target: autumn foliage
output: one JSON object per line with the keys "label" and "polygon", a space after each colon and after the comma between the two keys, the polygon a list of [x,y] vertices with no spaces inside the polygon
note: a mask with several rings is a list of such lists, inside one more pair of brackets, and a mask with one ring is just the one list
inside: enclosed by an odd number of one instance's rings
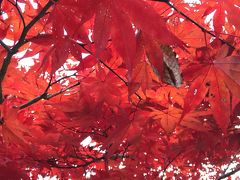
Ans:
{"label": "autumn foliage", "polygon": [[213,170],[212,178],[222,179],[240,171],[239,157],[240,149],[240,80],[240,0],[203,0],[197,1],[171,0],[22,0],[1,0],[0,31],[0,125],[0,179],[36,179],[40,176],[54,176],[60,179],[82,179],[91,177],[93,179],[173,179],[198,179]]}

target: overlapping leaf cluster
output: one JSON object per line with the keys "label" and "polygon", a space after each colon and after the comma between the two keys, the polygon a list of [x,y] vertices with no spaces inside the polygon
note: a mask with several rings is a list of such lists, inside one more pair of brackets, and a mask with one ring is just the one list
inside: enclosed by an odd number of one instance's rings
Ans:
{"label": "overlapping leaf cluster", "polygon": [[228,0],[209,1],[203,0],[198,3],[189,4],[184,1],[104,0],[41,0],[37,1],[21,0],[2,0],[1,4],[0,27],[1,44],[0,49],[1,64],[0,75],[1,126],[0,149],[0,179],[35,179],[39,176],[56,176],[62,179],[81,179],[89,176],[96,179],[117,177],[121,179],[174,177],[181,178],[200,177],[206,164],[210,164],[217,173],[214,177],[228,176],[227,172],[221,169],[222,165],[236,162],[236,173],[239,168],[238,156],[240,145],[240,100],[240,64],[239,47],[240,27],[237,15],[240,11],[239,0],[232,1]]}

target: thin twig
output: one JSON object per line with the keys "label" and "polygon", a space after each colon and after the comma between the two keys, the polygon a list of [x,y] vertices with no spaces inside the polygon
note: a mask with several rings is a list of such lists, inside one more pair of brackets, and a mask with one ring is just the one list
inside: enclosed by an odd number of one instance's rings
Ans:
{"label": "thin twig", "polygon": [[66,88],[62,89],[59,91],[53,94],[48,94],[46,98],[44,99],[47,100],[48,100],[56,96],[65,92],[70,89],[72,89],[72,88],[77,86],[80,85],[80,82],[78,82]]}
{"label": "thin twig", "polygon": [[[23,109],[32,105],[36,103],[41,100],[48,100],[67,91],[68,90],[77,86],[80,85],[80,82],[78,82],[57,92],[53,94],[49,94],[48,91],[50,87],[64,79],[74,76],[76,76],[77,73],[73,73],[75,74],[65,76],[60,78],[53,82],[52,81],[52,75],[51,77],[47,87],[46,88],[44,92],[40,95],[32,99],[24,104],[23,104],[19,106],[13,106],[16,108]],[[94,71],[90,71],[87,76],[82,78],[81,80],[85,79],[87,77],[93,72],[95,71],[93,70]]]}
{"label": "thin twig", "polygon": [[[224,175],[224,173],[225,175],[231,165],[234,161],[235,159],[236,161],[236,158],[239,154],[240,153],[240,149],[238,150],[237,150],[236,154],[235,152],[231,160],[228,164],[226,168],[224,169],[222,174]],[[219,178],[222,176],[218,177]]]}
{"label": "thin twig", "polygon": [[229,177],[234,174],[240,171],[240,167],[237,168],[232,171],[228,173],[226,173],[217,178],[217,180],[219,180]]}
{"label": "thin twig", "polygon": [[170,160],[164,168],[163,173],[163,175],[161,179],[163,179],[165,175],[166,171],[171,164],[181,155],[182,151],[181,151],[177,154],[176,155],[176,156],[171,159],[173,160]]}
{"label": "thin twig", "polygon": [[[51,167],[61,169],[68,169],[83,168],[88,166],[94,163],[105,160],[106,159],[106,155],[105,154],[100,157],[91,157],[92,160],[84,162],[85,163],[79,164],[73,164],[65,163],[63,162],[64,165],[59,164],[61,163],[56,163],[57,161],[58,160],[53,158],[48,160],[47,161],[47,162]],[[109,158],[113,160],[119,159],[128,158],[130,157],[127,155],[123,156],[125,155],[119,154],[114,154]],[[41,159],[40,161],[42,162]],[[80,160],[82,160],[81,158]]]}
{"label": "thin twig", "polygon": [[128,86],[128,85],[127,81],[118,74],[108,65],[103,61],[102,60],[98,58],[99,62],[100,62],[110,71],[115,75],[127,86]]}
{"label": "thin twig", "polygon": [[1,39],[0,41],[0,45],[8,52],[12,51],[11,50]]}
{"label": "thin twig", "polygon": [[67,130],[73,132],[71,133],[84,134],[89,134],[98,136],[107,137],[106,130],[105,130],[102,132],[98,132],[93,129],[92,131],[81,131],[77,129],[76,130],[76,126],[74,127],[67,127],[67,125],[65,125],[65,124],[58,121],[54,119],[51,115],[51,114],[46,111],[46,112],[48,116],[50,120],[51,118],[51,121],[53,121],[57,124],[64,128],[64,130]]}
{"label": "thin twig", "polygon": [[102,157],[96,158],[90,161],[86,162],[82,164],[75,164],[69,165],[71,164],[63,165],[57,164],[56,162],[50,161],[48,163],[51,167],[61,169],[68,169],[81,168],[86,167],[96,162],[98,162],[104,160],[105,158],[103,155]]}
{"label": "thin twig", "polygon": [[53,94],[48,94],[47,91],[46,91],[40,95],[34,98],[26,103],[19,106],[15,106],[15,108],[23,109],[32,105],[41,100],[48,100],[54,97],[67,91],[68,90],[73,88],[81,84],[79,83],[81,82],[78,82],[66,88],[62,89],[59,91]]}
{"label": "thin twig", "polygon": [[[8,50],[6,46],[3,48],[7,49],[8,53],[3,62],[0,72],[0,103],[2,103],[4,99],[3,100],[2,83],[5,76],[9,65],[14,54],[16,54],[21,46],[23,45],[26,37],[29,31],[34,25],[34,24],[42,18],[48,10],[54,3],[55,2],[57,2],[57,0],[53,1],[54,0],[49,0],[49,1],[42,9],[37,16],[36,16],[31,20],[29,24],[25,26],[17,43],[9,50]],[[2,43],[1,45],[3,45]]]}
{"label": "thin twig", "polygon": [[199,24],[194,20],[178,9],[172,4],[168,1],[170,0],[151,0],[154,1],[159,2],[163,2],[167,4],[168,6],[172,8],[181,15],[195,25],[199,28],[204,32],[205,32],[210,35],[218,39],[223,43],[228,45],[230,47],[234,49],[237,49],[234,46],[225,40],[217,36],[213,33],[205,28]]}
{"label": "thin twig", "polygon": [[16,2],[15,3],[9,0],[6,0],[13,5],[17,10],[23,24],[24,28],[26,27],[26,24],[22,13],[19,6],[18,5],[18,0],[16,0]]}
{"label": "thin twig", "polygon": [[[127,86],[129,86],[127,81],[122,77],[114,70],[107,64],[101,59],[99,58],[96,59],[101,63],[111,72],[115,75]],[[93,55],[93,53],[85,47],[85,44],[78,43],[78,45],[79,45],[86,51],[90,54]],[[142,98],[139,94],[135,92],[134,94],[138,97],[139,100],[142,100]]]}
{"label": "thin twig", "polygon": [[61,81],[62,80],[67,79],[65,78],[69,78],[73,76],[76,76],[77,72],[73,73],[75,74],[65,76],[60,78],[55,81],[51,83],[51,86]]}

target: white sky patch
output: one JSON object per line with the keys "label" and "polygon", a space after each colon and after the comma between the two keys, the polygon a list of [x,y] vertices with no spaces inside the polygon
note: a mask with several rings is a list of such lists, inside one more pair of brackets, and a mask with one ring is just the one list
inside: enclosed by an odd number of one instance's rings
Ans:
{"label": "white sky patch", "polygon": [[38,56],[40,55],[36,55],[31,58],[24,58],[19,61],[18,64],[17,68],[23,67],[28,71],[32,65],[33,66],[35,63],[34,62],[34,58],[40,57]]}
{"label": "white sky patch", "polygon": [[[211,176],[216,177],[221,176],[215,171],[213,170],[215,169],[213,165],[209,164],[203,164],[203,166],[205,169],[205,171],[199,170],[201,174],[201,176],[200,180],[212,179],[211,178]],[[231,172],[236,167],[238,163],[233,163],[229,165],[223,165],[221,168],[222,172],[223,171],[228,167],[228,169],[225,173],[225,174]],[[240,172],[238,172],[230,176],[232,179],[236,179],[240,177]],[[238,158],[240,157],[238,156],[237,156]]]}
{"label": "white sky patch", "polygon": [[33,1],[35,0],[30,0],[30,2],[34,9],[37,9],[38,8],[38,4]]}
{"label": "white sky patch", "polygon": [[97,174],[90,169],[87,169],[85,173],[85,177],[86,179],[90,179],[92,175],[93,176]]}
{"label": "white sky patch", "polygon": [[36,180],[58,180],[57,176],[53,176],[53,177],[48,176],[44,177],[40,175],[38,175],[38,179]]}
{"label": "white sky patch", "polygon": [[124,169],[126,166],[122,163],[124,162],[120,162],[119,167],[117,168],[122,169]]}
{"label": "white sky patch", "polygon": [[201,4],[201,1],[199,0],[184,0],[185,3],[192,3],[197,4]]}
{"label": "white sky patch", "polygon": [[3,13],[2,16],[3,20],[6,20],[8,18],[8,14],[7,13]]}
{"label": "white sky patch", "polygon": [[13,46],[14,45],[14,41],[6,38],[2,40],[5,44],[9,46]]}
{"label": "white sky patch", "polygon": [[16,57],[20,59],[18,62],[18,64],[17,68],[23,67],[28,71],[32,65],[33,66],[35,64],[34,61],[34,59],[38,59],[39,58],[39,54],[37,54],[31,57],[25,58],[24,57],[25,54],[27,50],[20,52],[16,54]]}
{"label": "white sky patch", "polygon": [[217,10],[214,11],[207,16],[206,15],[204,23],[207,24],[208,24],[208,26],[212,29],[214,29],[213,24],[213,17],[216,11]]}
{"label": "white sky patch", "polygon": [[83,140],[80,144],[84,147],[88,146],[91,142],[92,140],[93,139],[89,136]]}

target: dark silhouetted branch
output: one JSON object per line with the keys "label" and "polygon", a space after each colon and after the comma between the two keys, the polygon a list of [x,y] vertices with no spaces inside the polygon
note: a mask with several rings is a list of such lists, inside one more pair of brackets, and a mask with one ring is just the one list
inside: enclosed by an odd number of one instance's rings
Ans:
{"label": "dark silhouetted branch", "polygon": [[62,89],[59,91],[53,94],[48,94],[46,98],[43,98],[47,100],[48,100],[56,96],[65,92],[70,89],[72,89],[72,88],[77,86],[80,85],[80,82],[78,82],[66,88]]}
{"label": "dark silhouetted branch", "polygon": [[224,174],[218,177],[217,180],[219,180],[229,177],[234,174],[240,171],[240,167],[239,167],[235,169],[230,172]]}
{"label": "dark silhouetted branch", "polygon": [[77,75],[76,74],[75,72],[74,74],[66,76],[63,77],[53,82],[52,81],[52,75],[51,77],[47,87],[46,88],[44,92],[40,95],[31,100],[24,104],[20,106],[15,106],[15,108],[23,109],[43,99],[45,99],[46,100],[56,96],[57,95],[62,93],[76,86],[77,85],[73,85],[61,90],[58,92],[54,94],[48,94],[48,91],[50,87],[64,79]]}
{"label": "dark silhouetted branch", "polygon": [[15,108],[23,109],[32,105],[36,103],[41,100],[48,100],[67,91],[68,90],[73,88],[81,84],[79,83],[81,82],[78,82],[66,88],[62,89],[59,91],[53,94],[48,94],[47,91],[46,91],[40,95],[31,100],[26,103],[19,106],[15,106]]}
{"label": "dark silhouetted branch", "polygon": [[24,18],[20,8],[18,5],[18,0],[16,0],[16,2],[15,3],[9,0],[7,1],[10,3],[16,8],[19,15],[23,24],[24,28],[26,27],[25,19]]}
{"label": "dark silhouetted branch", "polygon": [[1,40],[0,41],[0,45],[8,52],[10,52],[11,51],[9,47]]}
{"label": "dark silhouetted branch", "polygon": [[167,5],[173,9],[178,13],[188,20],[189,21],[195,25],[199,28],[204,32],[205,32],[210,35],[218,39],[223,43],[228,45],[230,47],[234,49],[236,49],[233,45],[221,38],[217,36],[213,33],[202,26],[191,18],[184,13],[178,9],[172,4],[171,4],[169,0],[151,0],[153,1],[166,3]]}
{"label": "dark silhouetted branch", "polygon": [[[96,59],[101,63],[111,72],[115,75],[127,86],[128,86],[128,82],[115,71],[107,64],[102,60],[99,58]],[[85,44],[78,43],[82,48],[90,54],[93,55],[93,53],[85,47]],[[139,100],[142,100],[142,98],[139,94],[135,92],[134,94],[138,97]]]}
{"label": "dark silhouetted branch", "polygon": [[[49,1],[42,9],[37,16],[36,16],[31,20],[29,24],[24,27],[20,37],[17,43],[10,49],[8,49],[8,47],[3,44],[3,41],[1,44],[8,52],[8,53],[3,62],[0,72],[0,103],[2,103],[4,99],[3,100],[2,83],[5,76],[9,65],[14,54],[16,54],[21,46],[23,45],[26,38],[27,34],[32,27],[33,27],[35,23],[43,17],[48,10],[54,3],[54,1],[53,0],[49,0]],[[57,2],[56,0],[55,2]]]}

